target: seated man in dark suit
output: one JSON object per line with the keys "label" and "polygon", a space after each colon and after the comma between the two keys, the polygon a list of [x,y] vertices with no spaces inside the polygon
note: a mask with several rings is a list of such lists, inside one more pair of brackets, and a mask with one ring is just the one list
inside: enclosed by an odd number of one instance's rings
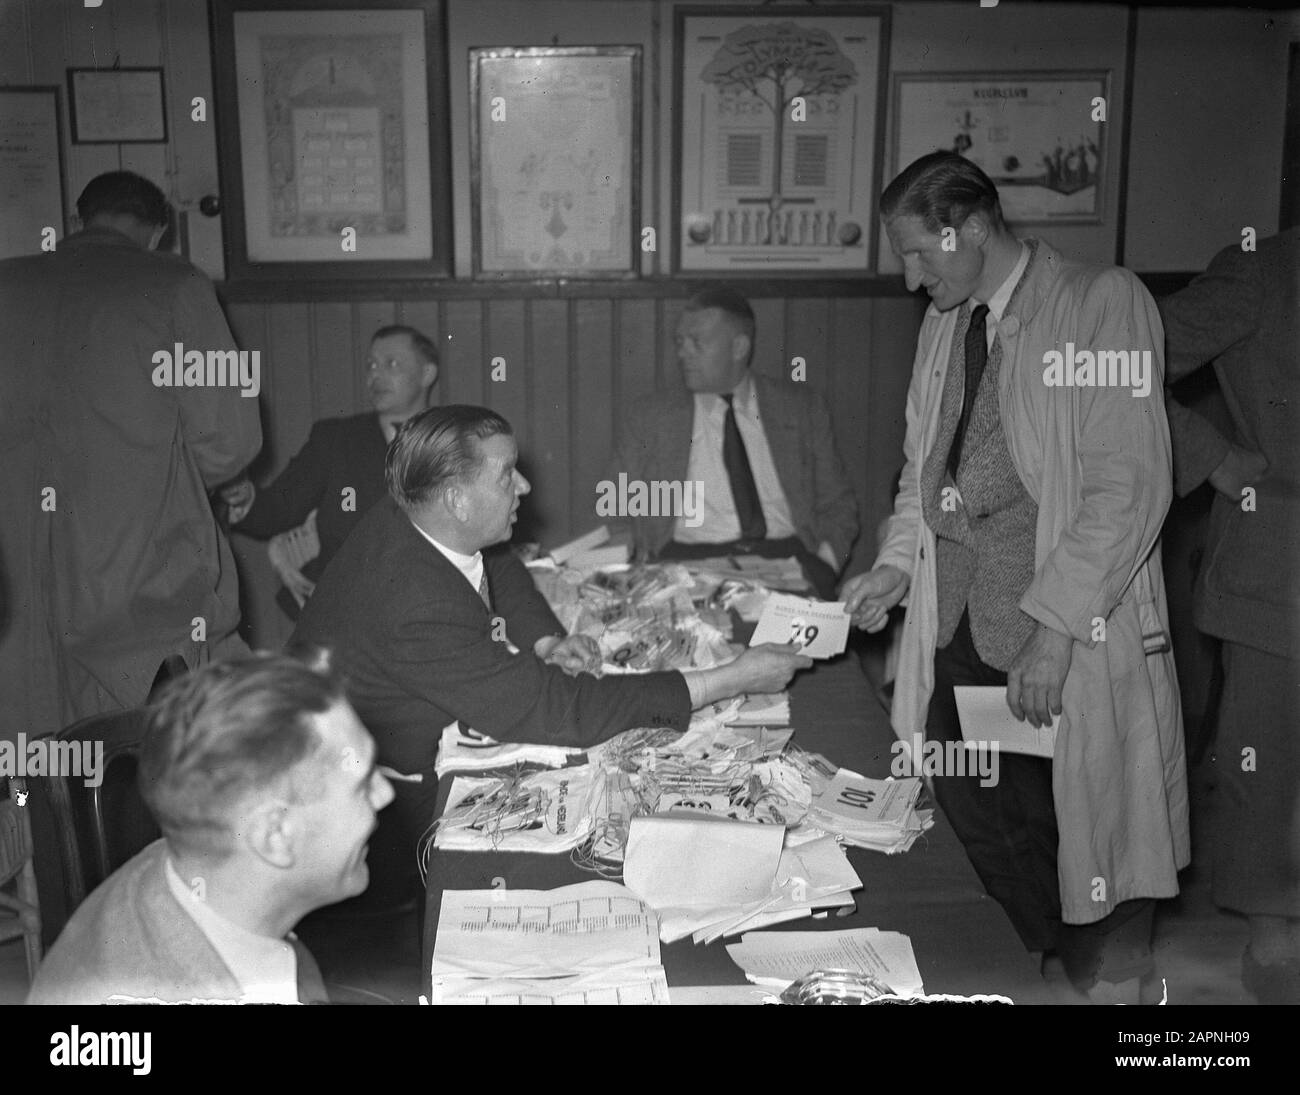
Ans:
{"label": "seated man in dark suit", "polygon": [[588,637],[566,635],[524,567],[506,546],[527,482],[516,468],[517,450],[509,422],[487,408],[454,405],[429,409],[410,421],[389,449],[386,472],[391,498],[373,507],[337,554],[304,610],[290,642],[333,647],[358,710],[376,736],[381,762],[420,780],[398,783],[395,816],[376,836],[374,899],[404,897],[414,880],[417,839],[431,822],[436,792],[434,767],[441,729],[454,721],[500,741],[587,747],[633,727],[686,728],[692,709],[736,693],[780,691],[798,669],[812,664],[792,647],[759,646],[716,669],[598,678],[582,671],[599,666],[599,651]]}
{"label": "seated man in dark suit", "polygon": [[374,743],[321,658],[312,667],[280,655],[258,654],[212,664],[170,683],[153,715],[140,754],[140,789],[164,835],[116,871],[82,903],[39,968],[28,1002],[80,1004],[134,1001],[323,1002],[326,994],[316,962],[290,931],[309,911],[361,893],[368,884],[367,847],[378,811],[392,800],[392,789],[376,768]]}
{"label": "seated man in dark suit", "polygon": [[638,557],[697,558],[733,553],[797,558],[820,595],[830,599],[859,529],[856,502],[835,447],[830,417],[820,397],[803,385],[770,379],[750,371],[755,337],[755,318],[746,298],[733,288],[721,287],[703,291],[689,299],[677,326],[676,351],[687,392],[658,392],[626,416],[616,452],[615,469],[631,483],[699,483],[698,513],[633,516],[634,540]]}

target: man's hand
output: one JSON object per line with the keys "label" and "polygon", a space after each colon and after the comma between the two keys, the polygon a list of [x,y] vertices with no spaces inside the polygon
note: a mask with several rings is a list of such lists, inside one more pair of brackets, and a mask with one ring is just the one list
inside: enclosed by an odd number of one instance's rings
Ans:
{"label": "man's hand", "polygon": [[583,672],[595,673],[600,669],[602,659],[598,643],[586,635],[576,634],[565,637],[546,636],[538,640],[534,647],[534,652],[543,662],[556,665],[571,677]]}
{"label": "man's hand", "polygon": [[890,610],[902,600],[910,586],[910,577],[900,569],[891,565],[884,565],[850,579],[841,587],[840,595],[853,622],[858,628],[874,633],[884,627]]}
{"label": "man's hand", "polygon": [[246,516],[254,501],[256,492],[253,482],[245,475],[220,487],[217,494],[228,507],[228,524],[233,525],[237,524]]}
{"label": "man's hand", "polygon": [[1232,444],[1223,460],[1208,478],[1214,489],[1235,503],[1240,503],[1243,489],[1256,483],[1264,474],[1268,467],[1268,461],[1261,453]]}
{"label": "man's hand", "polygon": [[1071,664],[1074,638],[1040,623],[1023,645],[1008,671],[1007,700],[1010,710],[1018,720],[1028,720],[1033,727],[1050,725],[1054,716],[1061,714],[1063,686]]}
{"label": "man's hand", "polygon": [[784,690],[798,670],[811,667],[813,660],[799,653],[801,649],[797,644],[787,644],[781,645],[768,643],[748,648],[727,667],[736,672],[735,693],[775,693]]}

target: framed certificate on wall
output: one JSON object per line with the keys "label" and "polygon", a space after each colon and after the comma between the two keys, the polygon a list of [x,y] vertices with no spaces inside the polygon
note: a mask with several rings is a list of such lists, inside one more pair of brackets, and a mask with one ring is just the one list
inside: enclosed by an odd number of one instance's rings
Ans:
{"label": "framed certificate on wall", "polygon": [[63,167],[58,87],[0,87],[0,259],[40,253],[52,230],[54,243],[63,237],[65,230]]}
{"label": "framed certificate on wall", "polygon": [[471,164],[474,274],[478,277],[572,276],[591,277],[636,277],[640,218],[640,120],[641,46],[561,48],[483,48],[471,50]]}
{"label": "framed certificate on wall", "polygon": [[446,276],[450,271],[449,161],[442,0],[395,0],[375,10],[323,0],[214,0],[214,49],[228,273],[231,278],[347,279]]}
{"label": "framed certificate on wall", "polygon": [[839,3],[835,6],[687,7],[675,9],[676,106],[674,215],[677,232],[675,270],[787,275],[867,272],[873,261],[880,146],[883,139],[884,68],[889,24],[888,7]]}

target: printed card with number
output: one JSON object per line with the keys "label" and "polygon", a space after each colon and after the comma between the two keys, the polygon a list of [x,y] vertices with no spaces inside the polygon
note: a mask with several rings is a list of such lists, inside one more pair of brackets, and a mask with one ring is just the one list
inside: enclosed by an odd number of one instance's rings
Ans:
{"label": "printed card with number", "polygon": [[850,620],[843,602],[818,601],[774,592],[769,596],[750,642],[751,646],[767,643],[786,644],[793,643],[801,647],[801,654],[818,659],[832,658],[846,649]]}

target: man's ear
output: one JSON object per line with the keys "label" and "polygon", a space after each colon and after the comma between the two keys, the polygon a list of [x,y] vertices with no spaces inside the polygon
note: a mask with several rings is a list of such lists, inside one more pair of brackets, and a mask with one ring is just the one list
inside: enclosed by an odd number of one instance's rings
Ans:
{"label": "man's ear", "polygon": [[972,212],[966,219],[958,231],[964,243],[977,248],[983,245],[990,236],[990,226],[984,214],[977,212]]}
{"label": "man's ear", "polygon": [[738,333],[733,336],[732,347],[732,355],[733,361],[743,364],[747,364],[751,355],[752,344],[749,336],[743,333]]}
{"label": "man's ear", "polygon": [[437,365],[433,363],[426,363],[423,367],[423,382],[426,387],[431,387],[437,382],[439,375],[439,370]]}
{"label": "man's ear", "polygon": [[295,865],[298,855],[297,840],[300,834],[290,816],[288,807],[283,803],[271,801],[256,806],[241,821],[240,828],[244,844],[256,856],[274,867],[288,869]]}
{"label": "man's ear", "polygon": [[468,502],[463,489],[457,484],[453,483],[445,488],[442,494],[441,501],[451,516],[462,523],[468,520]]}

